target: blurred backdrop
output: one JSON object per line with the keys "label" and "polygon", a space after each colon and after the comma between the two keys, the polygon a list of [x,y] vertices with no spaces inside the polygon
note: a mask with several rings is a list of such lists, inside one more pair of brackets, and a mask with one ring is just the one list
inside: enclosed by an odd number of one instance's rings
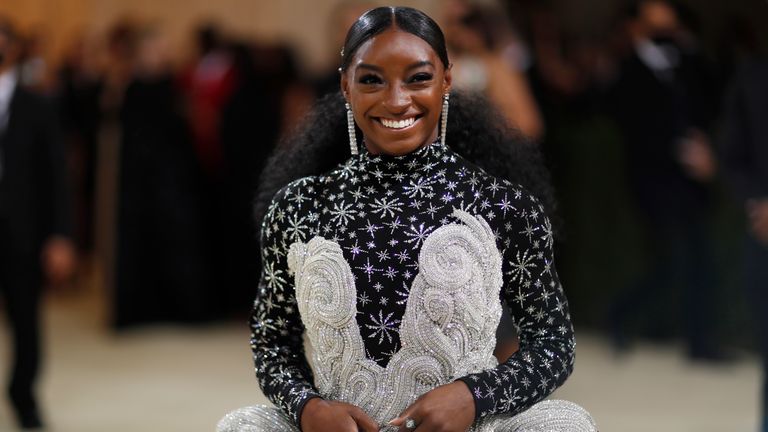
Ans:
{"label": "blurred backdrop", "polygon": [[[744,245],[768,231],[768,209],[762,217],[754,204],[768,199],[768,185],[748,186],[749,169],[768,170],[768,161],[750,163],[745,136],[759,136],[740,120],[751,116],[740,104],[768,81],[768,76],[748,72],[768,54],[768,2],[761,0],[699,1],[535,0],[417,0],[398,3],[419,8],[436,18],[446,32],[457,89],[483,93],[545,153],[559,201],[557,260],[577,328],[585,335],[587,351],[576,365],[586,371],[569,397],[595,404],[586,407],[613,425],[639,421],[641,409],[611,405],[616,394],[595,382],[628,374],[638,379],[625,385],[643,388],[646,373],[661,380],[680,375],[695,393],[727,388],[746,410],[742,426],[757,430],[763,375],[759,341],[768,331],[756,317],[766,305],[747,288],[756,277],[746,265],[751,253]],[[129,373],[137,381],[170,379],[162,386],[179,386],[170,377],[184,356],[206,358],[207,364],[181,372],[215,383],[218,375],[232,382],[200,388],[212,416],[253,400],[240,396],[259,392],[250,370],[245,323],[259,275],[259,247],[251,211],[260,170],[281,135],[295,126],[317,97],[338,89],[337,63],[346,28],[363,11],[384,2],[323,0],[2,0],[0,13],[12,20],[21,35],[20,84],[50,99],[57,107],[72,205],[72,237],[79,257],[74,279],[50,285],[44,301],[50,347],[42,393],[62,431],[95,430],[111,416],[98,417],[81,430],[71,425],[89,420],[62,413],[66,393],[80,386],[107,385],[102,379],[72,378],[89,358],[71,357],[79,342],[103,362],[103,377]],[[668,406],[651,406],[675,425],[654,430],[725,430]],[[104,401],[87,390],[74,412]],[[163,428],[132,426],[123,430],[187,430],[178,422]],[[110,366],[117,359],[155,359],[160,364],[137,366],[134,360]],[[194,398],[168,410],[196,410]],[[615,430],[648,430],[639,424]],[[768,148],[764,135],[753,146]],[[180,343],[176,352],[159,348]],[[212,430],[213,418],[198,430]]]}

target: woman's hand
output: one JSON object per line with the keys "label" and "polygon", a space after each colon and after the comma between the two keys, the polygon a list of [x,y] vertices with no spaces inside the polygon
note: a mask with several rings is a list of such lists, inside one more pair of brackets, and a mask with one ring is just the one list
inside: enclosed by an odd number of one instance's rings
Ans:
{"label": "woman's hand", "polygon": [[335,401],[329,401],[319,398],[312,398],[306,404],[301,415],[301,428],[302,432],[323,432],[327,431],[342,432],[379,432],[378,425],[363,411],[358,407],[347,403]]}
{"label": "woman's hand", "polygon": [[[398,417],[390,422],[391,425],[399,426],[399,432],[405,432],[415,430],[421,432],[466,432],[473,423],[475,415],[475,408],[473,396],[464,382],[456,381],[449,384],[438,387],[422,395]],[[415,421],[416,427],[409,429],[406,424],[407,418]]]}

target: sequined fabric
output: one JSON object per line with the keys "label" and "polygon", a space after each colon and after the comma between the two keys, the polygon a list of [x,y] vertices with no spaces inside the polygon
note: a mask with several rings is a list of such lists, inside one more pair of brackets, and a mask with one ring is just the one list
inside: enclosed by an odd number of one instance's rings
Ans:
{"label": "sequined fabric", "polygon": [[229,413],[218,422],[216,432],[300,432],[297,426],[293,422],[285,413],[276,408],[259,405],[260,406],[251,406],[238,409]]}
{"label": "sequined fabric", "polygon": [[[547,400],[538,403],[526,410],[514,416],[504,414],[482,420],[471,432],[496,432],[596,432],[598,429],[592,417],[581,407],[571,402],[559,400]],[[227,414],[217,425],[216,432],[299,432],[299,430],[283,412],[276,408],[263,406],[253,406],[239,409]],[[394,432],[398,428],[390,427],[384,427],[381,432]]]}
{"label": "sequined fabric", "polygon": [[[438,142],[401,157],[373,156],[363,151],[332,172],[295,181],[277,194],[262,225],[263,275],[251,318],[252,342],[257,377],[266,396],[296,423],[309,397],[345,395],[361,402],[363,409],[380,419],[397,408],[371,404],[369,394],[380,389],[401,393],[394,398],[400,405],[448,379],[462,379],[473,393],[478,426],[485,417],[517,413],[534,405],[558,387],[572,371],[574,342],[567,302],[553,263],[551,226],[538,201],[521,187],[490,176]],[[508,304],[520,338],[520,351],[498,366],[488,357],[494,341],[488,330],[498,322],[499,298]],[[315,273],[328,275],[317,301],[297,303],[307,266],[317,265]],[[413,347],[433,354],[420,357],[419,370],[430,370],[424,374],[385,374],[389,365],[402,360]],[[336,359],[319,369],[316,382],[303,352],[302,339],[305,327],[319,358]],[[347,367],[376,378],[349,380],[354,373],[342,372]],[[445,253],[428,252],[431,240],[439,238]],[[289,270],[289,255],[296,277]],[[415,295],[421,289],[430,294]]]}

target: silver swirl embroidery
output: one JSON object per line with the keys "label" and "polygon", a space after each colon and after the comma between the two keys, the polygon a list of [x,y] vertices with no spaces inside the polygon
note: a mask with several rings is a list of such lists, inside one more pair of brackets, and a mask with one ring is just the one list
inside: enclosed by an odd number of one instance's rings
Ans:
{"label": "silver swirl embroidery", "polygon": [[[332,391],[342,379],[342,366],[364,355],[363,343],[354,319],[356,308],[354,290],[354,279],[348,264],[344,259],[339,245],[315,236],[308,244],[297,242],[291,245],[288,257],[288,266],[295,274],[295,282],[297,287],[296,292],[298,306],[301,316],[309,318],[304,320],[308,335],[314,349],[315,365],[325,365],[315,368],[318,389],[322,395]],[[350,296],[350,286],[353,290]]]}
{"label": "silver swirl embroidery", "polygon": [[501,313],[499,294],[502,283],[502,258],[496,246],[494,233],[483,218],[455,209],[453,215],[463,224],[447,224],[437,229],[425,239],[419,254],[419,272],[414,279],[400,328],[401,349],[392,357],[386,369],[366,358],[363,341],[354,318],[356,313],[356,290],[353,276],[338,244],[317,236],[307,243],[297,242],[292,245],[288,256],[289,270],[294,273],[298,307],[314,352],[312,363],[316,374],[318,390],[326,398],[348,402],[361,407],[382,427],[422,394],[465,375],[493,367],[498,363],[492,354],[495,343],[495,333]]}
{"label": "silver swirl embroidery", "polygon": [[[473,427],[472,432],[597,432],[597,425],[589,413],[581,407],[573,403],[560,400],[547,400],[538,403],[522,413],[513,416],[503,415],[482,419]],[[250,406],[233,411],[220,420],[217,426],[217,432],[300,432],[298,428],[283,412],[276,408],[264,406]]]}

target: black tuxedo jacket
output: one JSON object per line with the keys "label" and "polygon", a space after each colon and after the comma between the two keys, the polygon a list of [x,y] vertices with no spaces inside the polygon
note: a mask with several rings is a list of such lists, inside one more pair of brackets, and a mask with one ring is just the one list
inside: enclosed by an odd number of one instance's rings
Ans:
{"label": "black tuxedo jacket", "polygon": [[0,136],[0,145],[3,167],[0,179],[0,239],[4,244],[0,246],[16,253],[36,253],[46,238],[54,234],[69,236],[71,222],[67,165],[54,104],[46,98],[17,86],[11,101],[7,126]]}
{"label": "black tuxedo jacket", "polygon": [[639,205],[644,211],[665,212],[671,207],[681,214],[698,213],[709,204],[709,185],[691,179],[679,162],[679,141],[692,126],[707,131],[711,115],[707,112],[710,105],[701,101],[708,99],[706,83],[711,81],[702,68],[696,69],[695,65],[699,63],[693,56],[681,56],[680,65],[663,78],[655,73],[634,53],[622,61],[620,76],[611,92],[614,115],[620,128],[624,142],[629,186]]}
{"label": "black tuxedo jacket", "polygon": [[725,106],[724,120],[724,132],[722,137],[724,164],[736,191],[738,197],[742,200],[758,198],[763,199],[768,197],[768,59],[749,61],[739,70],[733,80]]}

